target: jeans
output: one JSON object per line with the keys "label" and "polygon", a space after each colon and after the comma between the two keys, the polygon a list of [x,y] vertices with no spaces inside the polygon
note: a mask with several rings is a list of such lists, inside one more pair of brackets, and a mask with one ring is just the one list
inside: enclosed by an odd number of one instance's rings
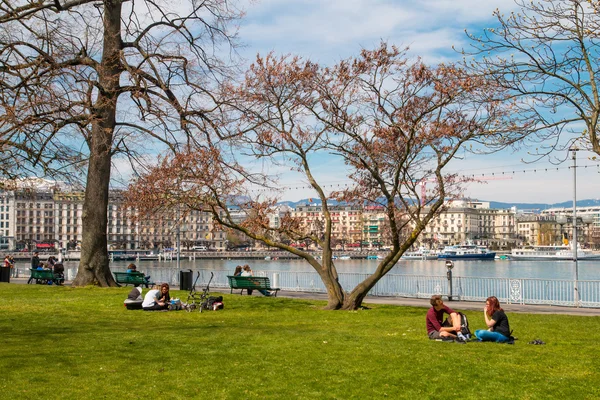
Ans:
{"label": "jeans", "polygon": [[508,342],[509,341],[509,337],[505,336],[502,334],[497,332],[493,332],[486,330],[477,330],[475,331],[475,335],[479,340],[480,341],[488,341],[500,343]]}

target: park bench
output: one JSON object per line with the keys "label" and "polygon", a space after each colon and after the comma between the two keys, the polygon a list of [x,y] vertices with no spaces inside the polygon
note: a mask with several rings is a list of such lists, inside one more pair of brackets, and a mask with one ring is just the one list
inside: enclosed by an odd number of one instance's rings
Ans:
{"label": "park bench", "polygon": [[277,288],[272,288],[270,285],[270,281],[268,277],[252,276],[227,276],[229,281],[230,293],[232,293],[233,289],[241,289],[241,295],[244,289],[274,291],[276,296],[278,291],[281,289]]}
{"label": "park bench", "polygon": [[36,284],[47,284],[48,282],[52,282],[56,284],[61,284],[64,282],[64,278],[60,277],[56,274],[54,274],[52,270],[46,270],[30,269],[31,278],[34,279]]}
{"label": "park bench", "polygon": [[135,286],[138,285],[143,285],[147,288],[155,283],[149,281],[142,272],[113,272],[117,284],[124,284],[126,285],[131,284]]}

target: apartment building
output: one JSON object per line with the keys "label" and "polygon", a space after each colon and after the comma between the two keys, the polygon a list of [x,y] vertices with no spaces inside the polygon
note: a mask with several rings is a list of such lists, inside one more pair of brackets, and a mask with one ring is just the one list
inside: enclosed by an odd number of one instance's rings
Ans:
{"label": "apartment building", "polygon": [[81,245],[83,206],[85,192],[81,191],[71,191],[67,192],[57,191],[53,193],[55,222],[55,238],[58,247],[70,250],[79,249]]}
{"label": "apartment building", "polygon": [[478,202],[466,200],[449,201],[446,209],[433,219],[421,235],[420,242],[431,243],[435,246],[439,246],[467,242],[482,244],[501,247],[512,246],[516,244],[515,219],[515,210],[495,209],[490,208],[489,202]]}
{"label": "apartment building", "polygon": [[386,236],[385,232],[387,225],[387,218],[383,206],[365,206],[363,213],[363,233],[362,238],[363,244],[376,245],[386,244],[390,240],[386,240]]}
{"label": "apartment building", "polygon": [[[343,245],[352,243],[361,242],[363,235],[363,211],[362,207],[353,205],[336,205],[329,207],[332,223],[332,239],[339,242]],[[321,204],[307,204],[305,205],[298,205],[291,213],[292,217],[299,218],[302,222],[302,226],[308,231],[321,232],[324,228],[324,224],[323,209]]]}
{"label": "apartment building", "polygon": [[53,192],[46,190],[39,191],[33,189],[27,188],[13,192],[15,205],[13,210],[15,217],[15,229],[14,233],[15,245],[18,248],[38,249],[51,248],[55,247],[56,233]]}
{"label": "apartment building", "polygon": [[[25,188],[0,191],[0,247],[8,250],[17,249],[40,250],[58,248],[79,249],[81,244],[84,192],[63,190],[60,186],[39,186],[29,185]],[[122,193],[116,191],[109,194],[107,237],[108,249],[148,249],[174,247],[178,239],[185,246],[203,245],[209,248],[226,249],[226,234],[214,225],[211,213],[195,210],[179,214],[172,212],[148,219],[137,220],[135,210],[126,207]]]}
{"label": "apartment building", "polygon": [[15,207],[14,194],[13,192],[0,192],[0,249],[5,250],[15,248],[14,226],[15,228],[15,213],[13,212]]}

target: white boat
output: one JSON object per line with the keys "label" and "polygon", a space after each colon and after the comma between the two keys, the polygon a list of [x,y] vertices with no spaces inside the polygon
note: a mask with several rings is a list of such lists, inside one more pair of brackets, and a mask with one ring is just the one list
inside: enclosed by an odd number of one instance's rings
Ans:
{"label": "white boat", "polygon": [[401,259],[406,260],[428,260],[437,259],[438,255],[436,251],[428,249],[423,247],[419,247],[419,249],[415,251],[408,251],[404,253],[401,257]]}
{"label": "white boat", "polygon": [[140,261],[151,261],[160,260],[160,255],[152,252],[148,253],[141,253],[143,254],[138,253],[136,257],[137,260]]}
{"label": "white boat", "polygon": [[340,260],[351,260],[351,257],[348,255],[342,255],[337,258]]}
{"label": "white boat", "polygon": [[461,260],[494,260],[496,253],[491,251],[484,246],[477,245],[471,244],[463,244],[465,245],[446,246],[443,251],[438,254],[438,258],[442,259]]}
{"label": "white boat", "polygon": [[[573,252],[571,247],[566,245],[554,246],[543,246],[528,246],[521,248],[511,250],[510,260],[517,260],[542,261],[546,260],[550,261],[555,260],[573,260]],[[600,259],[600,254],[591,252],[591,251],[577,247],[577,260],[589,260]]]}

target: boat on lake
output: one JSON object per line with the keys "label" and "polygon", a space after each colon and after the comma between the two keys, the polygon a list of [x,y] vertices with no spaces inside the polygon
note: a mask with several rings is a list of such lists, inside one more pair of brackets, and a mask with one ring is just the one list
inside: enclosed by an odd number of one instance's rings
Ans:
{"label": "boat on lake", "polygon": [[437,256],[438,259],[465,260],[494,260],[496,253],[489,250],[487,247],[473,244],[465,244],[461,245],[446,246]]}
{"label": "boat on lake", "polygon": [[402,260],[432,260],[438,258],[438,254],[435,250],[431,250],[423,247],[419,247],[419,249],[415,251],[408,251],[404,253],[401,257]]}
{"label": "boat on lake", "polygon": [[[514,249],[511,251],[510,260],[542,261],[573,260],[573,252],[571,247],[566,245],[554,246],[553,245],[547,246],[539,245],[541,246],[526,246],[522,248]],[[577,260],[591,260],[600,259],[600,254],[591,252],[590,250],[578,248],[577,251]]]}

